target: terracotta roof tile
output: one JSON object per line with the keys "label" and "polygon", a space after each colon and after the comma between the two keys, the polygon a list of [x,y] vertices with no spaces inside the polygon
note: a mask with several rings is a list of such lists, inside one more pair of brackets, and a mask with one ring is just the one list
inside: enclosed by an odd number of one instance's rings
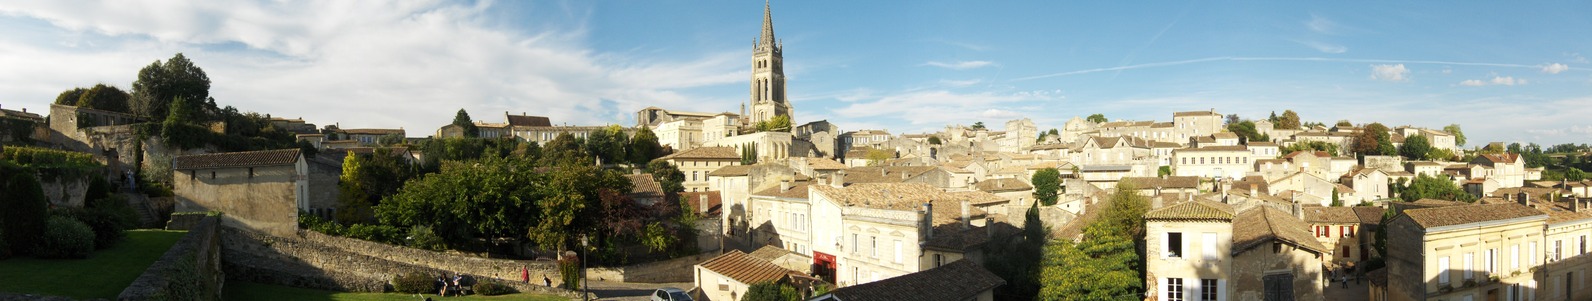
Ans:
{"label": "terracotta roof tile", "polygon": [[766,245],[746,255],[751,257],[771,262],[779,258],[789,254],[795,254],[795,253],[773,245]]}
{"label": "terracotta roof tile", "polygon": [[1307,205],[1303,206],[1305,221],[1312,223],[1324,223],[1347,224],[1360,223],[1361,220],[1352,207],[1325,207],[1317,205]]}
{"label": "terracotta roof tile", "polygon": [[1377,207],[1367,206],[1357,206],[1355,207],[1351,207],[1353,211],[1359,219],[1360,223],[1370,225],[1381,225],[1383,214],[1385,213],[1385,209]]}
{"label": "terracotta roof tile", "polygon": [[740,159],[741,157],[733,147],[698,147],[692,149],[666,156],[661,159]]}
{"label": "terracotta roof tile", "polygon": [[1528,217],[1539,216],[1546,218],[1546,214],[1535,209],[1515,203],[1507,203],[1503,204],[1474,205],[1460,206],[1448,206],[1431,208],[1409,209],[1402,213],[1408,217],[1418,226],[1424,229],[1446,226]]}
{"label": "terracotta roof tile", "polygon": [[708,176],[747,176],[754,166],[752,165],[733,165],[721,167],[709,173]]}
{"label": "terracotta roof tile", "polygon": [[1120,182],[1131,182],[1134,188],[1141,189],[1170,188],[1198,188],[1199,178],[1192,176],[1183,177],[1177,176],[1169,176],[1164,178],[1156,177],[1123,177]]}
{"label": "terracotta roof tile", "polygon": [[1309,233],[1309,226],[1294,216],[1280,210],[1268,207],[1260,207],[1240,213],[1233,221],[1233,243],[1232,254],[1236,255],[1251,248],[1257,247],[1269,241],[1279,241],[1317,252],[1329,252],[1326,248]]}
{"label": "terracotta roof tile", "polygon": [[783,198],[790,198],[807,199],[809,196],[809,184],[792,184],[788,190],[784,191],[780,191],[782,187],[776,186],[772,187],[753,193],[753,195],[760,196],[767,196]]}
{"label": "terracotta roof tile", "polygon": [[831,159],[825,158],[808,158],[808,163],[813,169],[818,170],[838,170],[845,169],[848,167],[846,165],[838,162]]}
{"label": "terracotta roof tile", "polygon": [[174,159],[171,168],[181,170],[245,167],[285,165],[296,163],[300,158],[300,149],[295,149],[218,153],[180,156]]}
{"label": "terracotta roof tile", "polygon": [[1006,284],[1005,280],[969,260],[959,260],[940,267],[872,282],[835,289],[829,293],[840,300],[851,301],[941,300],[969,300],[984,292],[989,291]]}
{"label": "terracotta roof tile", "polygon": [[727,253],[718,256],[698,264],[703,268],[725,276],[736,281],[746,284],[752,284],[767,281],[777,280],[791,274],[801,274],[798,272],[786,269],[768,261],[751,256],[738,250],[732,250]]}
{"label": "terracotta roof tile", "polygon": [[1001,192],[1023,191],[1032,190],[1033,187],[1021,180],[1013,178],[1000,178],[996,179],[991,179],[979,182],[974,185],[977,190],[994,193]]}
{"label": "terracotta roof tile", "polygon": [[1201,200],[1194,200],[1196,201],[1185,202],[1149,211],[1143,215],[1145,219],[1168,220],[1208,220],[1231,221],[1234,217],[1233,209],[1229,205],[1225,204]]}
{"label": "terracotta roof tile", "polygon": [[644,173],[642,174],[628,174],[624,176],[629,179],[633,187],[630,194],[637,197],[663,197],[664,193],[659,183],[655,181],[653,175]]}
{"label": "terracotta roof tile", "polygon": [[[967,200],[971,204],[973,200],[954,194],[945,192],[931,185],[919,183],[862,183],[848,185],[843,188],[836,188],[829,185],[808,185],[809,189],[815,190],[844,207],[858,207],[891,210],[905,210],[916,211],[921,209],[924,203],[933,203],[934,224],[958,223],[961,216],[960,201]],[[987,214],[983,209],[972,207],[969,216],[975,218],[982,218]]]}

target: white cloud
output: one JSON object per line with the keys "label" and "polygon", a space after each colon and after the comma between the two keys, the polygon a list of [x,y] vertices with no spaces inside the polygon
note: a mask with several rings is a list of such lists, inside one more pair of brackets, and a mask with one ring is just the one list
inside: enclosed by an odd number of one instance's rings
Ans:
{"label": "white cloud", "polygon": [[[0,75],[0,99],[51,99],[61,90],[103,81],[127,88],[141,66],[181,51],[206,71],[213,82],[211,94],[223,105],[234,105],[242,110],[301,117],[318,124],[341,123],[343,127],[405,127],[412,136],[422,136],[451,119],[452,111],[465,107],[479,120],[498,121],[504,111],[553,117],[555,122],[577,124],[629,123],[633,112],[648,105],[694,111],[732,110],[741,99],[720,99],[687,93],[693,88],[746,82],[743,52],[733,48],[683,59],[663,59],[595,51],[588,46],[584,29],[533,25],[506,28],[494,2],[460,3],[423,0],[397,3],[241,1],[172,2],[153,1],[117,1],[102,3],[51,1],[12,3],[0,8],[0,22],[48,22],[65,37],[44,36],[46,41],[0,37],[0,63],[9,71]],[[531,11],[554,10],[549,15],[566,14],[557,7],[530,7]],[[62,43],[50,39],[68,40],[81,36],[90,43]]]}
{"label": "white cloud", "polygon": [[1465,80],[1460,83],[1460,85],[1467,86],[1483,86],[1487,84],[1487,83],[1481,80],[1471,79],[1469,80]]}
{"label": "white cloud", "polygon": [[841,118],[840,122],[878,122],[883,119],[891,119],[911,125],[934,124],[938,125],[959,123],[968,124],[976,121],[992,119],[1008,119],[1021,118],[1022,112],[1015,108],[1027,103],[1052,102],[1065,99],[1058,90],[1031,91],[1000,93],[994,92],[960,93],[943,90],[928,90],[924,91],[906,91],[894,94],[880,96],[869,101],[855,101],[844,107],[831,109],[830,113]]}
{"label": "white cloud", "polygon": [[1345,53],[1348,49],[1347,47],[1340,45],[1316,41],[1295,41],[1301,44],[1312,48],[1324,53],[1335,54]]}
{"label": "white cloud", "polygon": [[1318,15],[1312,14],[1311,19],[1304,22],[1305,26],[1312,31],[1324,34],[1336,34],[1340,28],[1338,24],[1333,21]]}
{"label": "white cloud", "polygon": [[1502,85],[1511,86],[1519,84],[1523,85],[1528,82],[1524,79],[1518,79],[1508,76],[1494,76],[1490,81],[1491,84],[1498,85]]}
{"label": "white cloud", "polygon": [[1544,66],[1541,71],[1545,73],[1553,74],[1557,74],[1566,71],[1570,69],[1567,65],[1560,63],[1555,63]]}
{"label": "white cloud", "polygon": [[1391,65],[1384,64],[1380,65],[1371,65],[1372,69],[1371,79],[1398,82],[1408,80],[1407,76],[1410,70],[1405,67],[1404,64],[1399,64]]}
{"label": "white cloud", "polygon": [[995,65],[994,63],[989,61],[969,61],[947,62],[931,61],[921,65],[930,66],[956,70],[963,70],[981,68]]}
{"label": "white cloud", "polygon": [[965,87],[974,85],[978,84],[983,81],[979,79],[959,80],[941,79],[939,83],[946,86],[955,87]]}

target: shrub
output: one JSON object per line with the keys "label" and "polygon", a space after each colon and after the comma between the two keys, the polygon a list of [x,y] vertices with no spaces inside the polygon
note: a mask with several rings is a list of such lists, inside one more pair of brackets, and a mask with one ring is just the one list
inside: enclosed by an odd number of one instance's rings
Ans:
{"label": "shrub", "polygon": [[581,264],[577,258],[567,256],[558,261],[560,272],[560,276],[563,282],[560,287],[567,289],[574,290],[580,289],[581,271]]}
{"label": "shrub", "polygon": [[5,259],[10,257],[10,251],[9,247],[4,240],[3,229],[0,229],[0,259]]}
{"label": "shrub", "polygon": [[391,244],[401,244],[403,232],[397,228],[389,225],[381,225],[355,224],[347,228],[344,234],[345,236],[369,241],[386,243]]}
{"label": "shrub", "polygon": [[394,290],[403,293],[434,293],[438,291],[436,285],[436,279],[431,276],[424,273],[415,272],[399,275],[393,279],[392,283]]}
{"label": "shrub", "polygon": [[109,248],[122,240],[125,236],[124,230],[136,227],[138,219],[137,214],[131,207],[127,205],[124,198],[120,196],[112,196],[104,199],[89,201],[86,209],[72,209],[64,210],[67,215],[89,226],[95,234],[95,248],[100,249]]}
{"label": "shrub", "polygon": [[0,198],[0,229],[4,229],[4,240],[8,242],[12,254],[24,254],[33,250],[38,241],[37,237],[45,231],[48,204],[40,185],[29,170],[12,164],[8,161],[0,161],[0,181],[0,191],[5,191],[5,196]]}
{"label": "shrub", "polygon": [[46,230],[35,252],[36,256],[43,258],[86,258],[94,248],[94,232],[90,227],[70,217],[57,215],[49,217]]}
{"label": "shrub", "polygon": [[478,281],[472,288],[476,294],[491,296],[518,293],[515,289],[506,285],[490,281]]}
{"label": "shrub", "polygon": [[409,247],[437,251],[441,251],[445,249],[446,245],[440,236],[436,234],[429,226],[415,226],[410,229],[407,239]]}

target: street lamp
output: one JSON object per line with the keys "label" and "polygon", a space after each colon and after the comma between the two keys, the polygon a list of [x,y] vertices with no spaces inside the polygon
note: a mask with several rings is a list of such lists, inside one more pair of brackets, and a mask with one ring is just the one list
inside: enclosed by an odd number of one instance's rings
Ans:
{"label": "street lamp", "polygon": [[582,234],[580,238],[581,244],[583,248],[580,254],[582,267],[581,271],[582,291],[582,300],[588,300],[589,296],[589,282],[587,279],[586,267],[585,263],[586,261],[586,254],[589,250],[587,235]]}

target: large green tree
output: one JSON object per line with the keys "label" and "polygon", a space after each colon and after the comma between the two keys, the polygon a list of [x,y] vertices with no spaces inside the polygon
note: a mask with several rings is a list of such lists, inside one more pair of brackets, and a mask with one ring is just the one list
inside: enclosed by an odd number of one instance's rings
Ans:
{"label": "large green tree", "polygon": [[1470,202],[1475,200],[1474,196],[1466,192],[1455,184],[1444,177],[1431,177],[1424,174],[1420,174],[1412,181],[1409,186],[1403,189],[1400,194],[1401,198],[1405,201],[1414,201],[1425,198]]}
{"label": "large green tree", "polygon": [[1076,244],[1066,239],[1046,246],[1040,278],[1041,287],[1038,300],[1109,300],[1132,299],[1143,295],[1143,269],[1140,250],[1144,235],[1143,215],[1148,209],[1148,200],[1134,191],[1131,183],[1123,183],[1116,188],[1105,210],[1097,219],[1084,227],[1081,239]]}
{"label": "large green tree", "polygon": [[1404,144],[1399,147],[1399,154],[1406,158],[1413,160],[1423,160],[1427,159],[1432,150],[1432,148],[1427,138],[1423,135],[1413,135],[1415,136],[1406,137]]}
{"label": "large green tree", "polygon": [[797,301],[804,300],[796,288],[786,283],[771,281],[762,282],[751,284],[748,288],[746,294],[739,300],[746,301]]}
{"label": "large green tree", "polygon": [[1060,175],[1058,170],[1054,168],[1044,168],[1035,172],[1031,179],[1031,183],[1033,183],[1034,190],[1032,194],[1035,199],[1046,206],[1050,206],[1056,203],[1061,184]]}
{"label": "large green tree", "polygon": [[1273,126],[1278,129],[1283,129],[1296,130],[1301,128],[1301,120],[1297,113],[1291,110],[1285,110],[1283,114],[1279,117],[1277,123]]}
{"label": "large green tree", "polygon": [[[185,99],[189,101],[186,105],[193,112],[204,114],[215,109],[214,100],[209,97],[210,80],[204,71],[189,60],[183,54],[179,53],[164,62],[157,61],[139,71],[137,79],[132,85],[131,108],[134,114],[154,118],[169,116],[170,103],[175,99]],[[194,116],[199,121],[211,120],[204,115]]]}
{"label": "large green tree", "polygon": [[451,124],[452,125],[458,126],[462,129],[464,137],[469,138],[474,138],[479,137],[479,128],[475,124],[465,109],[461,108],[456,113],[456,115]]}
{"label": "large green tree", "polygon": [[1093,123],[1104,123],[1108,121],[1108,119],[1102,114],[1097,113],[1087,116],[1086,121]]}
{"label": "large green tree", "polygon": [[84,94],[88,89],[80,87],[69,89],[61,92],[53,103],[59,105],[76,106],[82,94]]}
{"label": "large green tree", "polygon": [[638,128],[633,136],[629,141],[627,153],[630,158],[629,162],[635,166],[645,166],[651,161],[661,156],[662,148],[655,133],[647,127],[643,126]]}
{"label": "large green tree", "polygon": [[673,195],[684,191],[683,184],[685,178],[683,172],[676,167],[666,161],[660,160],[648,162],[646,172],[653,175],[654,179],[659,183],[663,191],[667,194]]}
{"label": "large green tree", "polygon": [[1234,123],[1229,123],[1227,126],[1228,131],[1242,137],[1247,141],[1270,141],[1269,137],[1259,132],[1254,122],[1249,120],[1245,120]]}
{"label": "large green tree", "polygon": [[1461,146],[1465,145],[1467,141],[1465,136],[1459,124],[1451,124],[1444,127],[1443,130],[1448,133],[1454,136],[1456,146]]}
{"label": "large green tree", "polygon": [[[46,224],[48,201],[33,171],[5,160],[0,160],[0,194],[5,196],[0,198],[0,234],[9,247],[10,254],[27,254],[32,252],[45,230]],[[0,258],[6,257],[6,251],[0,251]]]}
{"label": "large green tree", "polygon": [[627,156],[626,151],[629,145],[628,138],[624,132],[623,128],[617,125],[609,125],[609,126],[593,131],[589,134],[586,140],[586,145],[587,152],[597,157],[602,163],[606,164],[628,162],[630,158]]}
{"label": "large green tree", "polygon": [[1386,126],[1379,123],[1371,123],[1363,128],[1354,136],[1353,149],[1356,153],[1363,155],[1397,155],[1396,150],[1392,145],[1389,130]]}
{"label": "large green tree", "polygon": [[84,91],[73,105],[84,108],[88,108],[118,112],[129,112],[129,94],[113,86],[109,86],[102,84],[98,84]]}

